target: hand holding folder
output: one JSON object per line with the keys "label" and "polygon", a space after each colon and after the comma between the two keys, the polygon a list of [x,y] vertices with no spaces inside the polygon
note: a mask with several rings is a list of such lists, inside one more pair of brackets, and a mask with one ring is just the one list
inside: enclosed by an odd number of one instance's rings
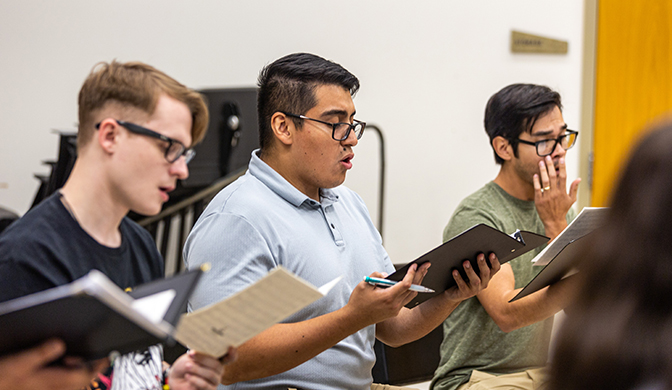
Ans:
{"label": "hand holding folder", "polygon": [[161,342],[172,343],[172,334],[180,312],[201,275],[201,270],[192,271],[169,278],[148,283],[134,292],[135,298],[124,292],[102,273],[95,269],[71,283],[5,302],[0,305],[0,333],[4,335],[0,340],[0,355],[16,352],[36,345],[54,337],[63,340],[66,344],[67,355],[80,357],[86,360],[94,360],[106,357],[113,352],[123,354],[150,346]]}
{"label": "hand holding folder", "polygon": [[126,294],[103,274],[96,270],[71,283],[9,301],[0,304],[0,346],[0,356],[27,349],[51,338],[61,338],[67,345],[67,354],[89,360],[95,360],[116,353],[123,354],[163,342],[169,345],[177,340],[189,348],[218,358],[225,355],[231,346],[236,347],[255,335],[325,295],[340,280],[340,276],[318,289],[279,266],[261,279],[231,297],[192,313],[184,313],[187,300],[193,291],[202,273],[200,269],[145,284]]}
{"label": "hand holding folder", "polygon": [[548,237],[525,231],[518,231],[510,235],[493,228],[484,224],[479,224],[474,226],[406,265],[387,277],[388,280],[401,281],[412,263],[420,265],[431,261],[432,266],[423,280],[422,285],[437,292],[431,293],[419,294],[406,306],[411,308],[435,296],[456,285],[452,275],[453,269],[458,269],[463,279],[467,280],[462,264],[465,260],[469,260],[474,270],[478,270],[476,259],[478,255],[483,252],[486,256],[490,253],[495,253],[501,265],[548,242]]}

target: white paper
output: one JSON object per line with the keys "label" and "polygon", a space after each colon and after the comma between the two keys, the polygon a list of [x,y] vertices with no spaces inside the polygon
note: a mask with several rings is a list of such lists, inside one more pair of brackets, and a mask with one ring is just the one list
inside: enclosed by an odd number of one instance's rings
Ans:
{"label": "white paper", "polygon": [[318,290],[324,297],[342,278],[342,276],[340,276],[329,282],[318,289]]}
{"label": "white paper", "polygon": [[597,228],[603,225],[607,212],[608,208],[604,207],[585,207],[569,225],[541,252],[531,261],[536,266],[545,266],[568,244],[588,234]]}
{"label": "white paper", "polygon": [[162,321],[174,298],[177,292],[173,289],[167,290],[134,300],[131,305],[134,309],[154,323],[158,323]]}
{"label": "white paper", "polygon": [[268,328],[325,295],[341,278],[341,276],[323,286],[320,290],[281,267],[277,267],[260,280],[226,299],[182,316],[174,338],[189,348],[216,357],[224,356],[230,346],[238,346]]}

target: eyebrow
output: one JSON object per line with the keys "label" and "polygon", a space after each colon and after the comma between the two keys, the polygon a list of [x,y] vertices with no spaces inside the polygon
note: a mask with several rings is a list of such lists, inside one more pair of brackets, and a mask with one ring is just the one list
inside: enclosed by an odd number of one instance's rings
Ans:
{"label": "eyebrow", "polygon": [[[535,137],[549,135],[553,133],[553,130],[544,130],[534,133],[530,133],[531,136]],[[567,124],[563,124],[565,125],[561,126],[561,131],[563,130],[567,130],[568,128]]]}
{"label": "eyebrow", "polygon": [[348,116],[348,115],[347,111],[340,109],[333,109],[322,113],[320,116],[322,118],[330,116],[338,116],[353,117],[356,113],[356,111],[353,112],[351,116]]}

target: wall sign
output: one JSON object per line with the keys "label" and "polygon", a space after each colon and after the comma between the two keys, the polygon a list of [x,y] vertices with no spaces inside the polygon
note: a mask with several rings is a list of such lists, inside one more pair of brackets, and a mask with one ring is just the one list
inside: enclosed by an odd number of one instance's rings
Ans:
{"label": "wall sign", "polygon": [[528,34],[512,30],[511,33],[511,52],[516,53],[534,53],[557,54],[567,54],[568,50],[568,42],[549,38],[536,35]]}

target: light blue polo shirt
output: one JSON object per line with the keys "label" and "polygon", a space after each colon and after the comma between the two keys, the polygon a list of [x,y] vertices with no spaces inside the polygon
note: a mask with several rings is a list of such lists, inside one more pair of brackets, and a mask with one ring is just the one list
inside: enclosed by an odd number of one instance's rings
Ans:
{"label": "light blue polo shirt", "polygon": [[[363,201],[356,193],[343,186],[321,190],[320,202],[314,201],[299,191],[259,158],[257,149],[252,154],[248,172],[223,190],[212,200],[196,223],[185,244],[184,255],[187,268],[191,269],[210,262],[212,269],[204,274],[190,301],[190,310],[195,310],[228,297],[264,276],[276,266],[281,265],[319,288],[341,274],[344,278],[326,296],[288,318],[283,322],[298,322],[338,310],[347,303],[352,291],[364,276],[376,271],[392,273],[394,268],[383,246],[381,237],[373,224]],[[369,389],[372,381],[371,370],[375,361],[373,346],[376,326],[369,326],[343,340],[333,347],[301,365],[282,374],[220,388],[238,389],[295,387],[309,389]]]}

